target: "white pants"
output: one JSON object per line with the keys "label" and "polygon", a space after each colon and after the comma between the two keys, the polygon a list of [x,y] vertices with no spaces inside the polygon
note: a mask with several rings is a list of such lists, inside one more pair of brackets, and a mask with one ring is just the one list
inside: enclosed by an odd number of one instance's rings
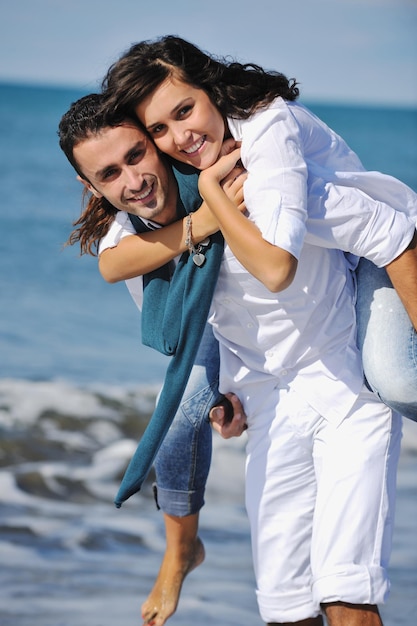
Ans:
{"label": "white pants", "polygon": [[365,387],[351,411],[339,425],[333,425],[318,414],[292,390],[276,388],[264,396],[259,388],[263,408],[249,420],[246,475],[246,503],[251,529],[253,557],[260,614],[265,622],[289,622],[302,620],[320,614],[320,603],[339,601],[357,604],[378,604],[384,601],[389,591],[389,583],[386,570],[390,554],[393,525],[396,473],[401,441],[401,417],[383,404]]}

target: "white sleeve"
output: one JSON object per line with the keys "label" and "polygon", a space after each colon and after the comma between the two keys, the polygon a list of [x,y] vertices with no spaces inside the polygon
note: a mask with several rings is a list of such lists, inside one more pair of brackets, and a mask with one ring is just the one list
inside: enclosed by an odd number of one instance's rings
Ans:
{"label": "white sleeve", "polygon": [[345,141],[306,108],[296,103],[288,103],[288,107],[298,124],[302,138],[304,155],[309,168],[307,210],[308,214],[306,242],[322,247],[335,248],[369,259],[379,267],[385,266],[403,252],[411,241],[417,220],[417,195],[412,189],[394,177],[374,171],[365,170],[357,155],[349,148]]}
{"label": "white sleeve", "polygon": [[306,230],[305,224],[307,217],[307,166],[303,156],[300,134],[296,123],[283,100],[279,97],[268,109],[264,109],[247,120],[229,120],[231,129],[235,139],[242,140],[241,160],[248,173],[248,177],[244,184],[244,196],[250,219],[256,223],[265,240],[286,250],[298,258],[303,244]]}
{"label": "white sleeve", "polygon": [[127,213],[123,211],[119,211],[115,216],[115,218],[110,227],[106,235],[100,240],[98,253],[101,254],[105,249],[117,246],[121,239],[129,235],[136,234],[136,232],[131,222]]}
{"label": "white sleeve", "polygon": [[416,227],[417,195],[409,188],[398,180],[378,172],[339,173],[334,174],[333,182],[325,182],[319,178],[310,186],[306,242],[321,247],[335,248],[366,258],[379,267],[385,266],[402,253],[410,243]]}
{"label": "white sleeve", "polygon": [[[111,225],[108,232],[101,240],[99,246],[99,256],[105,249],[116,247],[121,240],[125,237],[136,233],[136,232],[126,212],[119,211],[116,215],[114,220]],[[143,284],[142,277],[138,276],[127,280],[125,282],[131,296],[139,310],[142,310],[143,296]]]}

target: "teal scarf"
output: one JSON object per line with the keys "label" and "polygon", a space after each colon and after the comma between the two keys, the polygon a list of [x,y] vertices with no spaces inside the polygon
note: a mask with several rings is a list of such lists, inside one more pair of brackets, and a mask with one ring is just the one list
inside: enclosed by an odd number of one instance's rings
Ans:
{"label": "teal scarf", "polygon": [[[196,356],[207,319],[218,275],[223,253],[224,241],[220,232],[210,237],[210,243],[206,250],[206,261],[201,267],[195,265],[188,251],[182,255],[172,276],[172,265],[168,264],[144,277],[144,294],[142,314],[142,340],[144,344],[152,347],[172,357],[167,370],[163,387],[157,405],[126,471],[115,500],[115,504],[118,509],[126,499],[139,491],[151,468],[156,455],[179,407]],[[202,200],[198,193],[198,171],[184,165],[176,165],[173,169],[179,188],[179,197],[177,211],[179,218],[197,209],[201,204]],[[131,216],[132,223],[136,228],[140,228],[138,222]]]}

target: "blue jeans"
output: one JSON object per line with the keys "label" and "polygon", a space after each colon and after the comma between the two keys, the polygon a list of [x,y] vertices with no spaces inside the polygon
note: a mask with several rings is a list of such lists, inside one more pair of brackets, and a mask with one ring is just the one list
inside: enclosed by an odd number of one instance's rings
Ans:
{"label": "blue jeans", "polygon": [[212,449],[212,433],[208,415],[211,407],[220,397],[218,390],[219,362],[219,351],[218,344],[213,335],[211,327],[207,324],[191,374],[180,406],[155,460],[156,483],[154,487],[157,504],[165,513],[180,517],[196,513],[201,509],[204,503],[204,494],[211,461]]}
{"label": "blue jeans", "polygon": [[381,399],[386,404],[404,416],[417,422],[417,335],[403,306],[384,269],[378,269],[371,261],[361,258],[356,272],[358,285],[357,307],[358,345],[362,352],[364,371],[368,385]]}

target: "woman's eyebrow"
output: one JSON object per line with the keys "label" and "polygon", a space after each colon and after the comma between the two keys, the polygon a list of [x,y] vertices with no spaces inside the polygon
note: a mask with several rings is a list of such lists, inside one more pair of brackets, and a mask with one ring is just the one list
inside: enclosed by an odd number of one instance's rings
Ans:
{"label": "woman's eyebrow", "polygon": [[[170,116],[176,113],[190,98],[189,96],[188,96],[184,98],[171,109],[168,113]],[[159,125],[161,122],[157,121],[153,122],[146,126],[147,130]]]}

